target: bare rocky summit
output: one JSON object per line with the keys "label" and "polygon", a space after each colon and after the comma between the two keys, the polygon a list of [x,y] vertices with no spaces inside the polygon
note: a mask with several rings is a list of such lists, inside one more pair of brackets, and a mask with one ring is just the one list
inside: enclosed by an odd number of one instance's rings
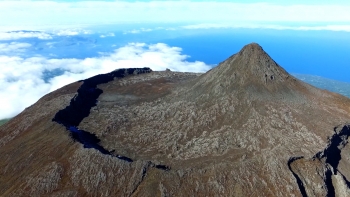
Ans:
{"label": "bare rocky summit", "polygon": [[233,55],[205,74],[173,72],[169,70],[161,72],[152,71],[148,68],[122,69],[100,75],[68,85],[45,96],[0,128],[0,196],[7,196],[350,196],[350,149],[347,144],[350,133],[350,99],[343,96],[316,88],[293,77],[281,67],[255,42],[246,46],[238,53]]}

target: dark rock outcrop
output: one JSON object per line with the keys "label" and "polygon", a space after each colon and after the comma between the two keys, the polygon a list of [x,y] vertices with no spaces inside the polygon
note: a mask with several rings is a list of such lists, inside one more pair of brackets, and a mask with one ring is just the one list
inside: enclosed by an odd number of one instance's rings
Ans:
{"label": "dark rock outcrop", "polygon": [[[293,169],[290,167],[295,161],[300,160],[306,160],[302,157],[295,158],[291,158],[288,163],[289,168],[293,174],[299,186],[300,191],[303,196],[324,195],[331,197],[340,196],[345,192],[337,190],[334,184],[338,184],[332,179],[339,173],[341,178],[345,182],[346,186],[350,188],[349,182],[343,174],[339,171],[338,166],[341,159],[341,152],[344,147],[348,145],[348,139],[350,135],[350,125],[347,125],[334,128],[334,135],[330,137],[327,147],[313,156],[310,160],[311,164],[316,162],[315,159],[322,166],[323,172],[318,174],[323,181],[323,189],[319,191],[312,185],[308,183],[307,179],[310,179],[309,175],[316,171],[317,165],[314,166],[312,165],[305,166],[296,164]],[[309,168],[309,173],[300,173],[303,168]],[[309,192],[306,192],[305,187],[307,187]]]}
{"label": "dark rock outcrop", "polygon": [[[110,73],[98,75],[82,81],[83,83],[78,90],[76,96],[71,100],[70,105],[63,109],[58,112],[52,120],[66,127],[66,129],[70,132],[73,139],[83,144],[85,148],[93,148],[97,150],[103,154],[111,155],[111,151],[106,150],[105,148],[99,145],[100,139],[98,139],[96,135],[83,130],[77,128],[83,119],[89,116],[92,107],[96,106],[98,97],[104,92],[101,89],[97,88],[98,85],[110,82],[117,78],[121,78],[125,77],[129,75],[133,75],[145,73],[148,73],[152,71],[150,68],[132,68],[128,69],[119,69]],[[125,161],[132,162],[133,160],[125,156],[117,155],[116,156],[117,158]]]}

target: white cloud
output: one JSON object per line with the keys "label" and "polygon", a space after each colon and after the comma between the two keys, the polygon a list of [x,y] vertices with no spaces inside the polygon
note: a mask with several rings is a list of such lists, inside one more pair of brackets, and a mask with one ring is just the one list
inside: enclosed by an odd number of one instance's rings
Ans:
{"label": "white cloud", "polygon": [[12,42],[10,43],[0,43],[0,55],[5,55],[9,54],[13,55],[16,54],[20,54],[24,52],[30,47],[32,46],[32,45],[28,43]]}
{"label": "white cloud", "polygon": [[301,26],[294,28],[296,27],[287,27],[284,29],[299,30],[321,30],[338,31],[343,31],[350,32],[350,25],[328,25],[324,26]]}
{"label": "white cloud", "polygon": [[140,1],[73,1],[69,2],[47,1],[10,1],[0,1],[0,21],[2,27],[11,26],[43,26],[47,25],[51,26],[64,25],[84,25],[91,24],[96,25],[116,23],[174,22],[180,23],[197,22],[203,23],[212,22],[212,23],[233,21],[234,22],[324,22],[328,23],[337,22],[350,22],[350,7],[349,3],[338,3],[333,1],[326,4],[306,4],[299,3],[293,4],[293,0],[289,4],[275,3],[236,3],[228,1],[150,1],[146,2]]}
{"label": "white cloud", "polygon": [[[212,67],[200,61],[191,62],[187,61],[188,56],[181,53],[181,48],[175,47],[171,47],[162,43],[148,45],[144,43],[131,43],[123,47],[117,49],[111,54],[99,57],[82,59],[50,59],[43,57],[22,58],[17,56],[0,56],[0,101],[3,105],[0,105],[0,119],[11,117],[17,114],[25,108],[37,101],[41,97],[49,92],[75,81],[87,78],[95,75],[112,71],[119,68],[145,67],[149,67],[154,70],[164,70],[168,68],[174,71],[199,72],[205,72]],[[54,77],[47,81],[44,80],[44,72],[53,71],[60,68],[64,73]],[[29,47],[24,43],[12,43],[12,49],[15,50]]]}
{"label": "white cloud", "polygon": [[137,29],[132,29],[134,30],[126,31],[122,34],[136,34],[141,33],[141,31]]}
{"label": "white cloud", "polygon": [[109,34],[104,34],[100,35],[101,38],[112,37],[116,36],[115,35],[114,33],[107,33]]}
{"label": "white cloud", "polygon": [[[14,31],[6,31],[0,32],[0,40],[15,40],[27,38],[37,38],[43,40],[48,40],[53,39],[54,36],[72,36],[84,34],[91,34],[91,31],[80,28],[81,29],[76,28],[73,28],[69,29],[56,29],[41,31],[43,30],[37,31],[18,30]],[[23,29],[23,26],[22,28],[19,29]]]}
{"label": "white cloud", "polygon": [[74,28],[76,29],[66,29],[54,30],[53,33],[54,35],[61,36],[73,36],[81,34],[90,34],[91,32],[87,30],[82,29],[78,29]]}
{"label": "white cloud", "polygon": [[154,29],[150,28],[145,28],[135,29],[128,31],[126,31],[122,34],[136,34],[146,32],[150,32],[155,30],[164,29],[159,27]]}
{"label": "white cloud", "polygon": [[187,29],[218,29],[237,28],[241,28],[260,29],[264,29],[285,30],[301,30],[305,31],[316,30],[340,31],[343,31],[350,32],[350,25],[334,25],[314,26],[295,26],[277,25],[259,24],[261,25],[253,24],[236,25],[224,24],[203,23],[202,24],[188,25],[183,26],[180,28]]}
{"label": "white cloud", "polygon": [[46,40],[51,39],[52,39],[52,36],[49,34],[44,32],[32,31],[11,31],[9,32],[0,32],[0,40],[15,40],[25,38],[37,38]]}
{"label": "white cloud", "polygon": [[317,31],[321,30],[330,31],[341,31],[350,32],[350,25],[312,25],[314,26],[309,25],[299,26],[277,25],[268,24],[240,23],[235,24],[225,23],[200,23],[196,24],[186,25],[175,27],[158,27],[153,29],[149,28],[145,28],[135,29],[123,32],[123,34],[136,34],[158,30],[174,31],[177,30],[189,30],[216,29],[237,29],[241,28],[254,29],[264,29],[283,30],[287,30],[310,31]]}

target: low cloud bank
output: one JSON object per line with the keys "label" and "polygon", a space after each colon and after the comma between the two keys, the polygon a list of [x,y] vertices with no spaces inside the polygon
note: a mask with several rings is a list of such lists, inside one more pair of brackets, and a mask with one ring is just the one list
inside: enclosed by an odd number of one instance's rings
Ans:
{"label": "low cloud bank", "polygon": [[25,38],[36,38],[45,40],[52,39],[52,35],[49,34],[49,33],[38,31],[11,31],[7,32],[0,32],[0,40],[15,40]]}
{"label": "low cloud bank", "polygon": [[5,31],[0,31],[0,41],[5,41],[10,40],[14,41],[15,40],[31,38],[36,38],[42,40],[48,40],[52,39],[56,36],[72,36],[86,34],[91,34],[91,32],[87,30],[83,29],[72,28],[68,29],[61,29],[55,30],[55,29],[48,31],[31,31],[25,30]]}
{"label": "low cloud bank", "polygon": [[[212,67],[200,61],[190,62],[186,60],[189,56],[182,54],[182,49],[177,47],[172,47],[162,43],[148,45],[144,43],[131,43],[123,47],[117,49],[112,53],[97,57],[81,59],[51,59],[44,57],[38,57],[24,58],[14,55],[0,55],[0,101],[3,105],[0,105],[0,119],[12,117],[18,114],[25,108],[36,102],[39,98],[48,93],[70,83],[93,76],[98,74],[110,72],[119,68],[145,67],[149,67],[154,70],[164,70],[168,68],[174,71],[191,72],[205,72]],[[13,54],[17,54],[19,50],[23,50],[30,45],[26,43],[21,43],[15,42],[13,43],[0,46],[0,54],[8,54],[11,47]]]}
{"label": "low cloud bank", "polygon": [[172,31],[197,30],[201,30],[206,29],[204,30],[217,29],[261,29],[282,30],[306,31],[337,31],[350,32],[350,25],[306,25],[300,26],[302,25],[291,26],[285,25],[263,24],[253,23],[251,24],[247,23],[243,24],[237,23],[238,24],[212,23],[198,23],[196,24],[186,25],[174,27],[165,27],[147,28],[131,29],[133,30],[124,31],[123,34],[137,34],[155,31],[160,30]]}
{"label": "low cloud bank", "polygon": [[263,29],[284,30],[288,30],[309,31],[341,31],[350,32],[350,25],[332,25],[306,26],[308,25],[302,26],[297,26],[277,25],[257,24],[253,24],[249,25],[249,24],[240,25],[220,24],[207,23],[204,23],[200,24],[182,26],[181,28],[186,29],[222,29],[237,28],[258,29]]}

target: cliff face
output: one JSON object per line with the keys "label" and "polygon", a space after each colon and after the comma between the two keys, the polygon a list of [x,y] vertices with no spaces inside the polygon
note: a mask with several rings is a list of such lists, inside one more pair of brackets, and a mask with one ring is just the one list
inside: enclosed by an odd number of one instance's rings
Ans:
{"label": "cliff face", "polygon": [[266,54],[258,44],[253,43],[246,46],[239,52],[204,74],[170,72],[153,72],[149,69],[121,69],[108,74],[100,75],[69,85],[47,95],[6,124],[0,128],[0,153],[3,159],[0,163],[0,195],[9,196],[194,196],[347,196],[349,191],[350,169],[347,143],[350,114],[350,100],[342,96],[317,89],[296,79],[290,75]]}

